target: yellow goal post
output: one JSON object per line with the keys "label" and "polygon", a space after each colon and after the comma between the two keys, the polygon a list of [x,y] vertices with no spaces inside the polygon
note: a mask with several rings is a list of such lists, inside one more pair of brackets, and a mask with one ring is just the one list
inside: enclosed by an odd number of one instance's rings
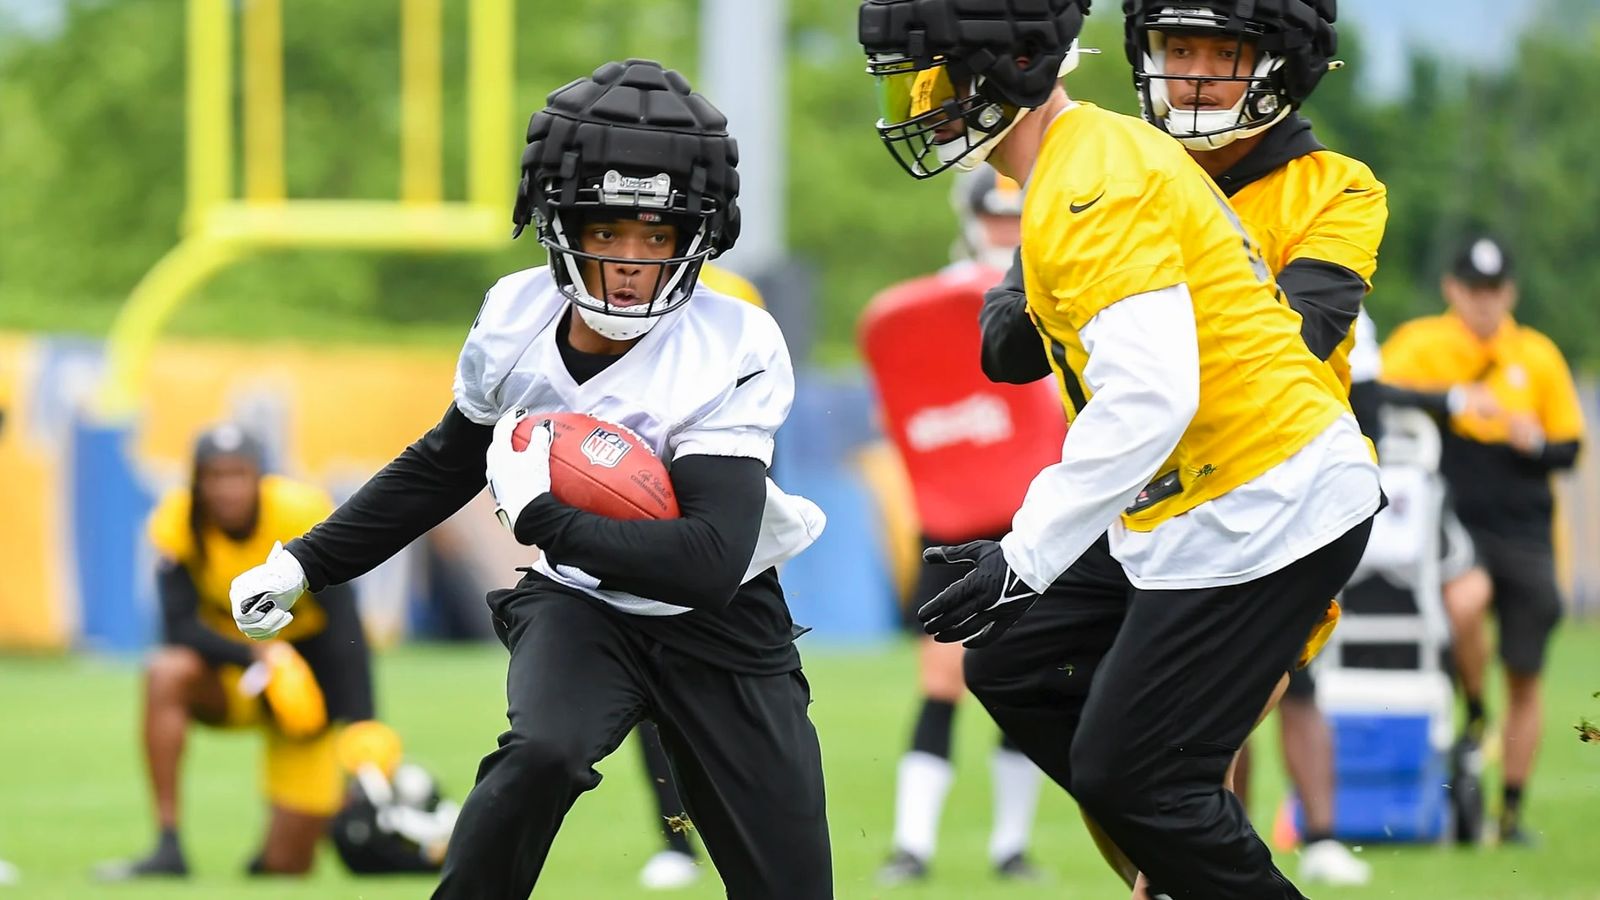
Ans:
{"label": "yellow goal post", "polygon": [[[269,249],[314,247],[381,250],[478,251],[493,249],[510,239],[507,153],[513,145],[513,0],[470,0],[468,21],[466,197],[455,201],[443,198],[443,0],[400,0],[400,177],[396,200],[288,198],[285,189],[282,0],[187,0],[185,198],[181,241],[142,277],[120,309],[107,341],[108,365],[97,408],[101,415],[118,419],[135,413],[148,359],[163,328],[183,302],[210,276],[256,252]],[[240,116],[234,117],[234,6],[238,7]],[[240,191],[234,192],[236,159],[240,166]],[[239,153],[233,148],[236,130],[242,138]]]}

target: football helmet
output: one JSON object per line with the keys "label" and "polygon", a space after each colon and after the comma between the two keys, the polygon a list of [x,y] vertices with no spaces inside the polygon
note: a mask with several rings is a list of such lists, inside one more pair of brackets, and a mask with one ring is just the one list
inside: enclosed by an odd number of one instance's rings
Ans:
{"label": "football helmet", "polygon": [[398,733],[384,723],[370,719],[350,723],[341,729],[335,743],[335,753],[342,770],[354,777],[366,766],[372,766],[386,778],[393,778],[403,756],[403,743]]}
{"label": "football helmet", "polygon": [[876,127],[880,138],[901,167],[915,178],[930,178],[954,166],[969,170],[985,160],[996,144],[1029,112],[1047,99],[1059,79],[1078,64],[1077,40],[1092,0],[864,0],[859,11],[859,39],[868,58],[867,72],[878,79],[880,114]]}
{"label": "football helmet", "polygon": [[1017,244],[1010,240],[998,240],[986,225],[985,217],[1021,218],[1024,194],[1017,182],[1000,174],[990,166],[984,165],[959,175],[952,183],[951,201],[961,227],[961,232],[953,255],[958,259],[968,259],[1003,272],[1010,267]]}
{"label": "football helmet", "polygon": [[240,457],[252,463],[259,472],[267,469],[267,453],[261,441],[255,436],[238,425],[231,423],[224,423],[209,428],[196,438],[193,455],[194,465],[198,467],[217,457],[228,456]]}
{"label": "football helmet", "polygon": [[[727,130],[726,118],[678,73],[650,60],[633,59],[601,65],[589,78],[578,79],[548,95],[546,107],[531,116],[513,215],[515,238],[531,222],[549,255],[551,272],[558,287],[590,327],[607,339],[628,340],[642,336],[663,316],[682,306],[692,296],[702,264],[732,247],[739,233],[737,146]],[[584,223],[596,216],[676,225],[678,242],[669,259],[643,261],[582,252],[580,237]],[[607,263],[655,267],[655,295],[627,305],[612,302],[604,281]],[[584,265],[599,265],[601,286],[598,297],[585,286]]]}
{"label": "football helmet", "polygon": [[439,872],[460,811],[459,804],[443,798],[436,780],[429,772],[413,763],[398,763],[389,775],[372,766],[364,766],[353,776],[345,805],[330,824],[329,833],[338,855],[352,873],[359,875],[381,875],[409,872]]}
{"label": "football helmet", "polygon": [[[1125,50],[1132,67],[1144,117],[1193,150],[1206,151],[1264,132],[1299,108],[1329,69],[1335,68],[1337,0],[1125,0]],[[1200,79],[1167,74],[1167,37],[1176,34],[1223,36],[1255,45],[1256,63],[1250,70]],[[1173,81],[1244,82],[1247,87],[1238,102],[1228,109],[1185,108],[1174,101]]]}

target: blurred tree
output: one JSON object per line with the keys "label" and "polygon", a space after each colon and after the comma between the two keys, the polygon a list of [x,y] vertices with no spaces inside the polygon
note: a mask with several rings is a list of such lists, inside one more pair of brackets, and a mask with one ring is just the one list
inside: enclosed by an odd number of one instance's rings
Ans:
{"label": "blurred tree", "polygon": [[182,158],[182,5],[140,1],[116,6],[73,4],[64,32],[56,39],[10,36],[0,71],[0,243],[0,307],[8,321],[43,315],[42,306],[88,307],[113,307],[149,265],[171,244],[181,201],[182,172],[172,162]]}
{"label": "blurred tree", "polygon": [[[1391,222],[1371,306],[1383,327],[1438,308],[1437,276],[1459,232],[1473,222],[1499,227],[1519,252],[1524,288],[1523,319],[1549,332],[1574,359],[1600,364],[1600,306],[1589,301],[1587,285],[1600,281],[1600,257],[1587,251],[1600,240],[1600,170],[1589,161],[1600,142],[1600,121],[1581,114],[1580,99],[1600,94],[1600,35],[1593,0],[1545,0],[1545,10],[1505,71],[1477,72],[1468,63],[1413,52],[1409,88],[1391,100],[1366,96],[1358,85],[1363,46],[1348,29],[1340,52],[1354,71],[1330,73],[1308,108],[1326,144],[1366,160],[1390,187]],[[0,28],[0,326],[103,331],[137,279],[176,241],[183,190],[183,4],[169,0],[69,0],[60,33]],[[836,0],[791,0],[789,227],[792,250],[817,267],[819,352],[825,360],[853,355],[855,318],[871,294],[894,282],[947,263],[955,226],[945,179],[921,185],[900,172],[876,138],[874,93],[855,40],[855,17]],[[545,260],[538,245],[525,237],[498,254],[434,256],[304,252],[270,254],[223,273],[183,312],[176,331],[320,339],[361,337],[452,342],[458,338],[483,292],[499,274]],[[285,0],[286,148],[291,196],[394,197],[398,179],[398,4],[352,4],[329,0]],[[698,32],[695,0],[589,0],[580,4],[519,5],[518,126],[548,92],[605,60],[650,55],[695,76]],[[1116,14],[1092,16],[1083,44],[1098,48],[1066,82],[1072,96],[1125,112],[1137,111]],[[462,195],[465,0],[446,2],[446,192]],[[514,189],[513,146],[507,146],[506,191]]]}
{"label": "blurred tree", "polygon": [[1410,91],[1390,104],[1370,104],[1368,113],[1378,125],[1370,141],[1356,139],[1341,147],[1369,162],[1390,187],[1391,220],[1371,307],[1385,331],[1407,318],[1441,310],[1437,281],[1465,231],[1487,227],[1502,234],[1517,254],[1523,298],[1517,317],[1551,335],[1574,362],[1592,368],[1600,364],[1600,309],[1585,295],[1600,274],[1600,259],[1588,251],[1600,237],[1600,174],[1590,162],[1600,137],[1600,123],[1574,112],[1573,100],[1600,91],[1600,75],[1590,63],[1600,51],[1600,20],[1590,7],[1585,19],[1543,18],[1521,39],[1514,63],[1503,71],[1473,72],[1462,62],[1414,55]]}

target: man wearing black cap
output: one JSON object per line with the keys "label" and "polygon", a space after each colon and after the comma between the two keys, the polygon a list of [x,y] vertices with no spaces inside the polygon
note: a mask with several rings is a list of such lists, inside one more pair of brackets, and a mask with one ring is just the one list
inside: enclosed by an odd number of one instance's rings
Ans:
{"label": "man wearing black cap", "polygon": [[[1529,838],[1520,825],[1520,805],[1538,744],[1541,716],[1538,683],[1548,641],[1562,610],[1553,564],[1551,474],[1574,465],[1583,432],[1581,409],[1569,369],[1559,350],[1546,336],[1512,319],[1517,293],[1510,253],[1500,239],[1478,234],[1464,242],[1441,286],[1450,311],[1402,325],[1383,347],[1384,379],[1403,389],[1434,392],[1447,419],[1441,469],[1453,495],[1455,507],[1492,582],[1492,605],[1500,628],[1500,655],[1507,672],[1509,703],[1504,731],[1504,802],[1500,822],[1501,841],[1523,843]],[[1467,707],[1467,725],[1460,744],[1473,757],[1484,730],[1483,689],[1488,657],[1485,602],[1468,604],[1447,593],[1456,662]]]}

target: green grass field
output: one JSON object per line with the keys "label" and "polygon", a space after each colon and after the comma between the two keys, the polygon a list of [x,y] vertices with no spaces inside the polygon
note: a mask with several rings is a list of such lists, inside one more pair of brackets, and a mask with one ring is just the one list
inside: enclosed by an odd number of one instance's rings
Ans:
{"label": "green grass field", "polygon": [[[20,865],[24,880],[0,897],[390,898],[426,896],[428,879],[352,880],[329,853],[309,883],[255,883],[240,875],[262,825],[254,736],[198,732],[191,743],[184,784],[185,844],[196,874],[189,881],[109,887],[93,884],[85,874],[97,859],[145,851],[153,833],[136,739],[140,698],[137,668],[131,662],[82,657],[0,659],[0,690],[8,725],[0,731],[0,856]],[[881,890],[872,878],[888,847],[894,769],[913,715],[913,657],[907,644],[872,652],[805,648],[827,769],[838,891],[840,898],[1112,898],[1126,895],[1095,856],[1068,798],[1048,785],[1040,811],[1034,852],[1051,879],[1042,886],[1010,886],[991,879],[984,858],[989,818],[988,755],[994,732],[977,706],[969,705],[958,718],[957,779],[947,808],[933,881],[924,887]],[[1364,848],[1378,875],[1372,888],[1314,891],[1316,897],[1598,900],[1600,888],[1600,747],[1579,743],[1574,726],[1583,716],[1600,719],[1600,627],[1567,627],[1553,652],[1542,765],[1528,801],[1530,822],[1544,839],[1539,849],[1472,852],[1433,848]],[[380,656],[380,708],[407,738],[410,755],[436,772],[452,797],[464,796],[478,760],[502,726],[503,653],[497,648],[410,647]],[[606,782],[578,802],[556,843],[538,895],[559,898],[636,897],[636,869],[657,847],[636,749],[630,744],[601,766]],[[1266,829],[1283,790],[1274,748],[1262,746],[1257,765],[1256,813]],[[720,884],[709,869],[700,885],[670,897],[721,897]],[[1279,860],[1292,872],[1293,856]]]}

